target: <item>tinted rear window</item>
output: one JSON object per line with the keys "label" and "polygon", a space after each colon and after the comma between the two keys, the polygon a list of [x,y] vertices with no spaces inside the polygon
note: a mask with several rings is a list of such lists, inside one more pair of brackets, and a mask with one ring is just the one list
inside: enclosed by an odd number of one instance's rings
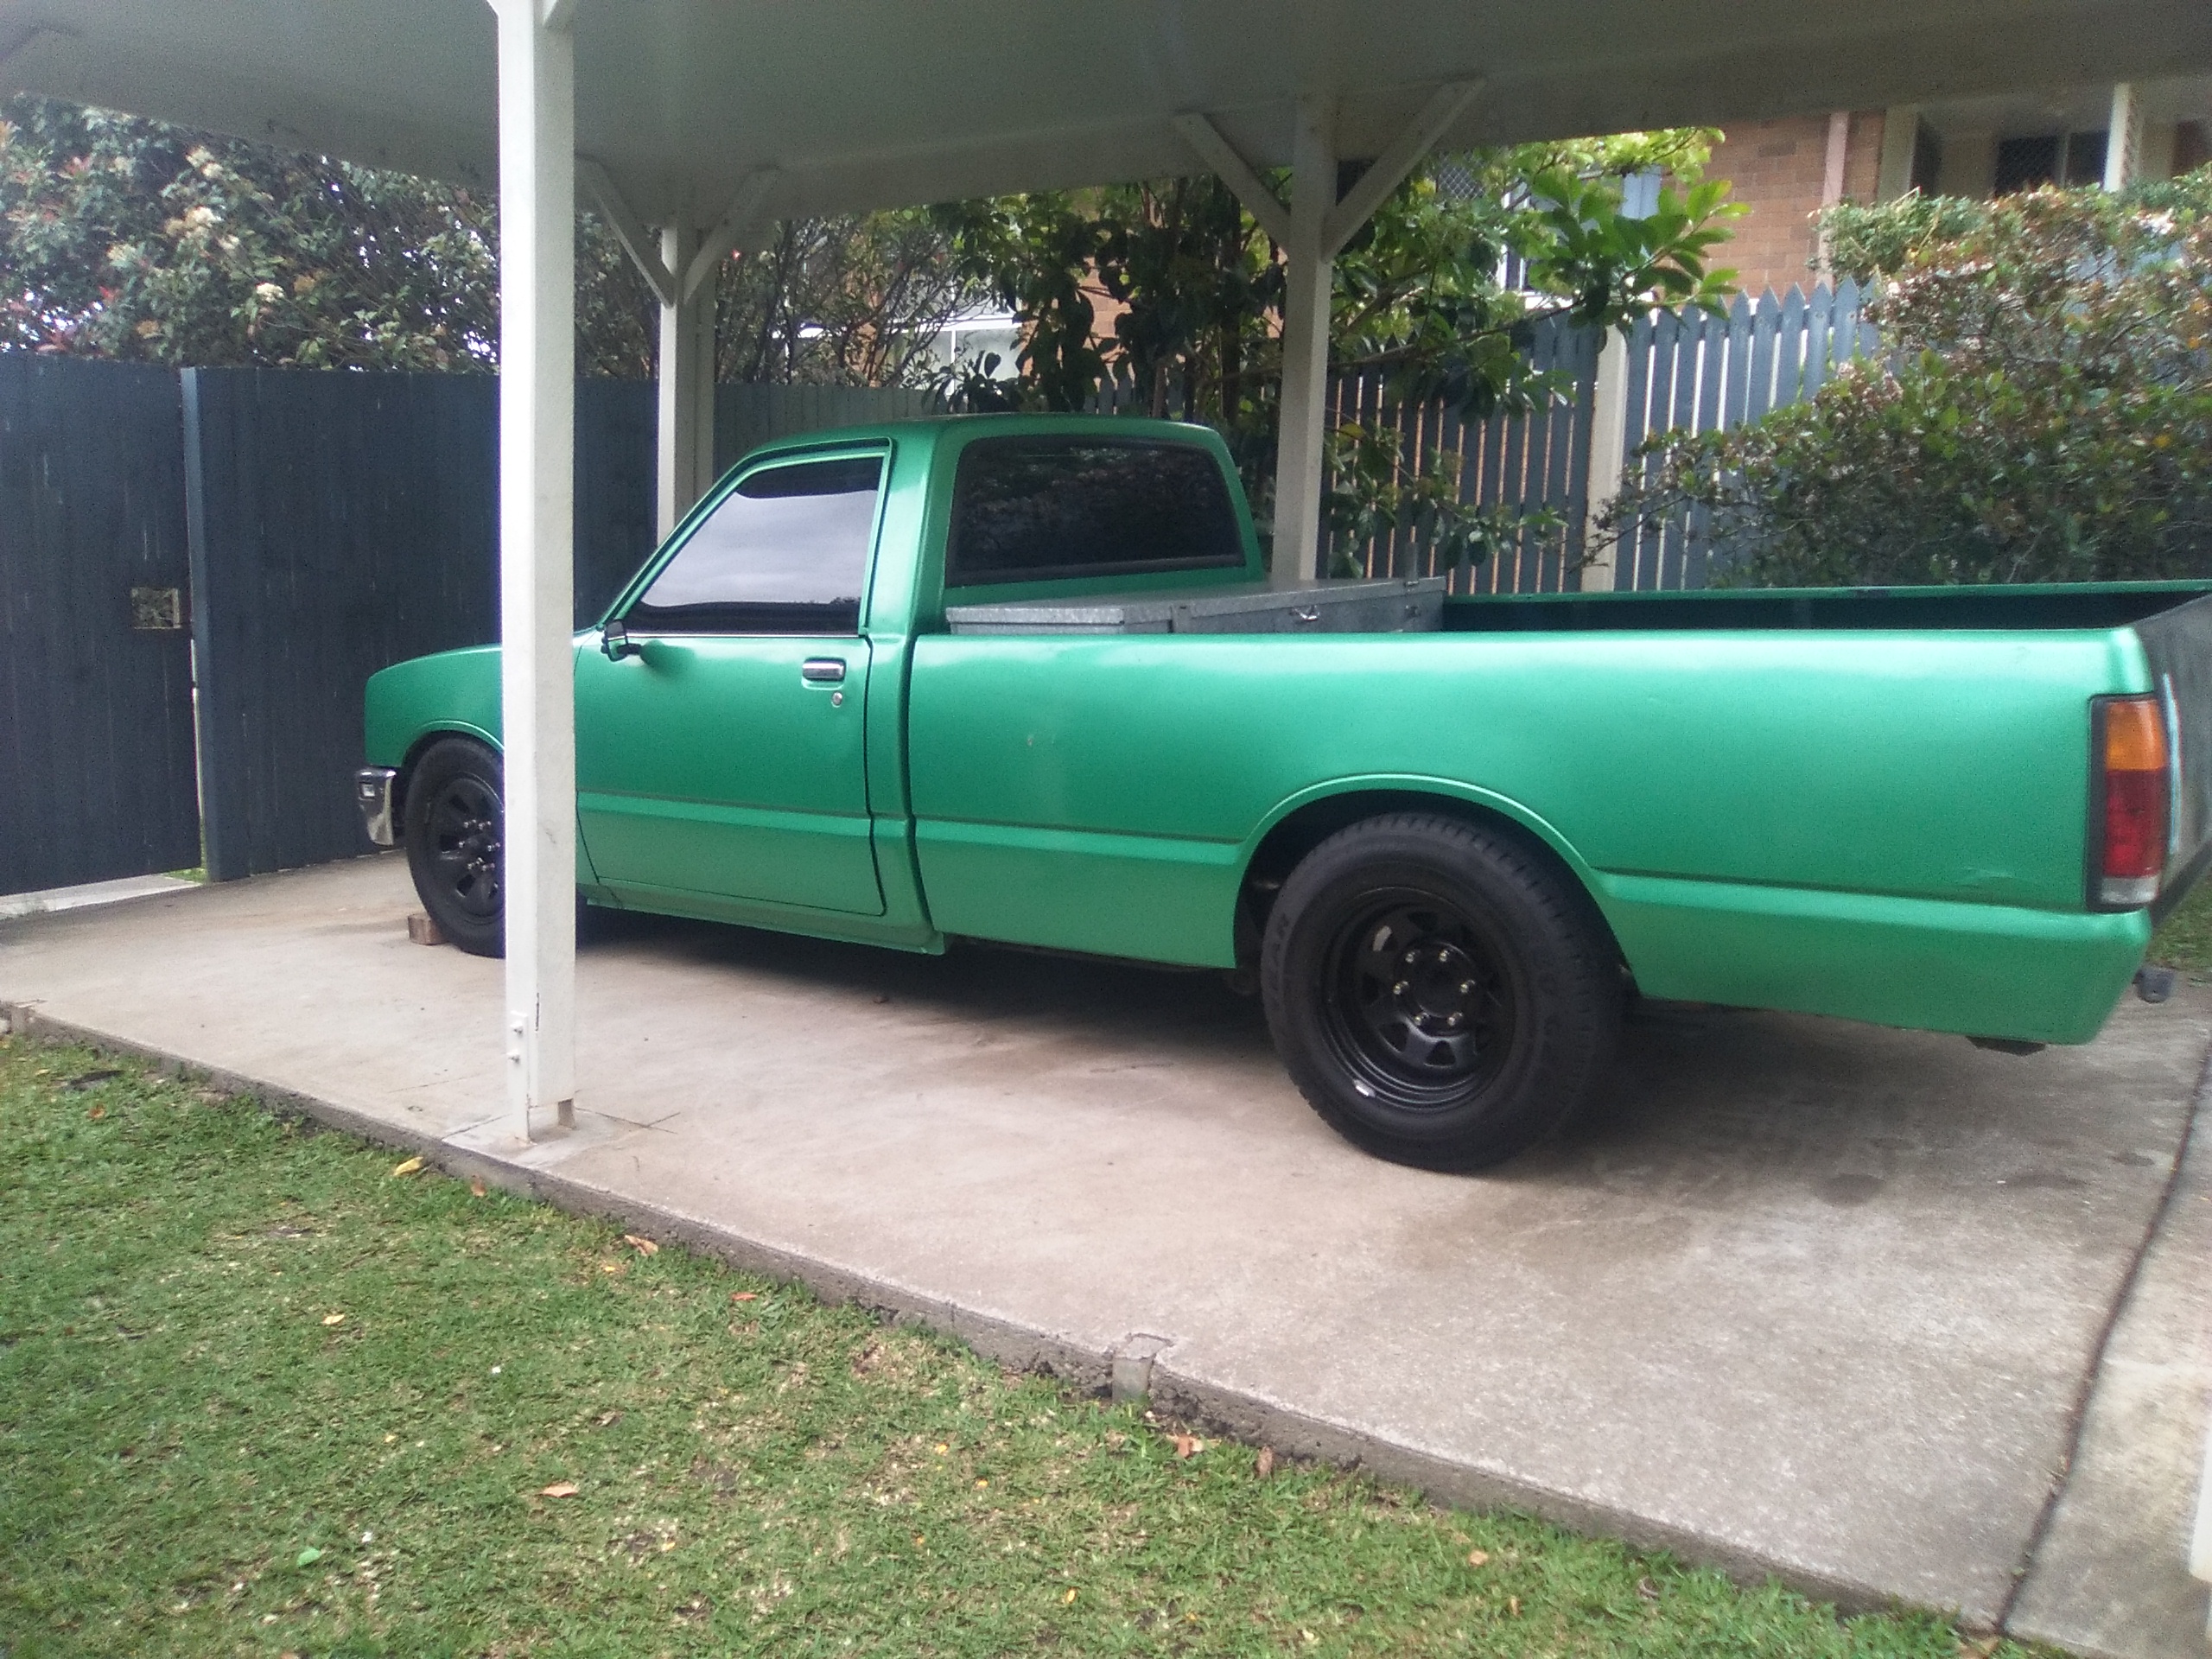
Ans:
{"label": "tinted rear window", "polygon": [[947,553],[946,587],[1243,565],[1245,554],[1229,492],[1212,453],[1192,445],[1100,438],[1022,438],[979,439],[968,444],[958,462]]}

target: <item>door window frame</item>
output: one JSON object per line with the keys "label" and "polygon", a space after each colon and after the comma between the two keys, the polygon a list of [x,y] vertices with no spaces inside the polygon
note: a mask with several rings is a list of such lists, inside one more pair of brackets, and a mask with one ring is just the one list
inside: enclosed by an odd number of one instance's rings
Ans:
{"label": "door window frame", "polygon": [[874,454],[880,458],[880,467],[864,556],[863,580],[854,626],[849,632],[830,633],[729,629],[669,628],[656,624],[640,627],[635,637],[760,639],[865,638],[879,546],[889,490],[893,447],[882,438],[764,454],[750,465],[741,465],[696,504],[615,599],[597,625],[601,630],[617,620],[627,626],[630,613],[658,576],[727,499],[749,480],[768,472],[819,461],[845,460]]}

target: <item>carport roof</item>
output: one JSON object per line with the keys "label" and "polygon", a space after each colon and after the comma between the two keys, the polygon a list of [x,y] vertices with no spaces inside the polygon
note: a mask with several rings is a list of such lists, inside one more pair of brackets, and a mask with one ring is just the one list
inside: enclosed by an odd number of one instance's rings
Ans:
{"label": "carport roof", "polygon": [[[717,213],[749,176],[774,169],[758,207],[772,214],[844,210],[1193,171],[1172,118],[1202,111],[1256,165],[1287,165],[1298,97],[1335,100],[1340,155],[1373,156],[1442,82],[1479,79],[1483,90],[1442,138],[1448,148],[2200,72],[2212,67],[2212,7],[2199,0],[1140,0],[1076,6],[1056,0],[969,0],[927,5],[880,0],[575,0],[577,150],[602,163],[645,223]],[[481,0],[0,0],[0,90],[40,92],[456,181],[489,181],[496,172],[495,18]]]}

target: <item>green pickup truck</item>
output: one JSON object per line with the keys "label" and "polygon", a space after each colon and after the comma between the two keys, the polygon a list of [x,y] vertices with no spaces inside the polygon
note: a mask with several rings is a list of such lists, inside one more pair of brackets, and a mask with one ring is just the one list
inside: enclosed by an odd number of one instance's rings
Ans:
{"label": "green pickup truck", "polygon": [[[1117,418],[994,416],[918,421],[777,442],[750,455],[702,502],[575,646],[578,865],[583,901],[928,951],[957,938],[1255,975],[1274,1040],[1293,1079],[1329,1122],[1375,1153],[1431,1167],[1473,1168],[1508,1157],[1562,1121],[1603,1077],[1630,995],[1783,1009],[1961,1033],[2005,1046],[2090,1039],[2139,970],[2153,925],[2212,861],[2212,584],[1440,598],[1429,583],[1268,591],[1249,510],[1224,445],[1205,429]],[[423,904],[463,950],[501,950],[499,688],[496,647],[403,662],[369,681],[360,799],[376,841],[405,844]]]}

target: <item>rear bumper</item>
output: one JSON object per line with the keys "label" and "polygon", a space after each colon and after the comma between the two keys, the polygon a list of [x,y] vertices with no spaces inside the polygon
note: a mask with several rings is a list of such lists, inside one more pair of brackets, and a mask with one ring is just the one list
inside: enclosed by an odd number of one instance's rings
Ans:
{"label": "rear bumper", "polygon": [[356,803],[363,814],[365,827],[371,840],[378,847],[390,848],[397,844],[399,835],[394,815],[394,792],[398,772],[389,767],[364,767],[354,773]]}
{"label": "rear bumper", "polygon": [[1600,875],[1597,893],[1641,989],[1650,996],[1819,1014],[1890,1026],[2046,1043],[2082,1043],[2095,1036],[2143,961],[2152,928],[2148,912],[2057,912],[2000,906],[1634,876]]}

